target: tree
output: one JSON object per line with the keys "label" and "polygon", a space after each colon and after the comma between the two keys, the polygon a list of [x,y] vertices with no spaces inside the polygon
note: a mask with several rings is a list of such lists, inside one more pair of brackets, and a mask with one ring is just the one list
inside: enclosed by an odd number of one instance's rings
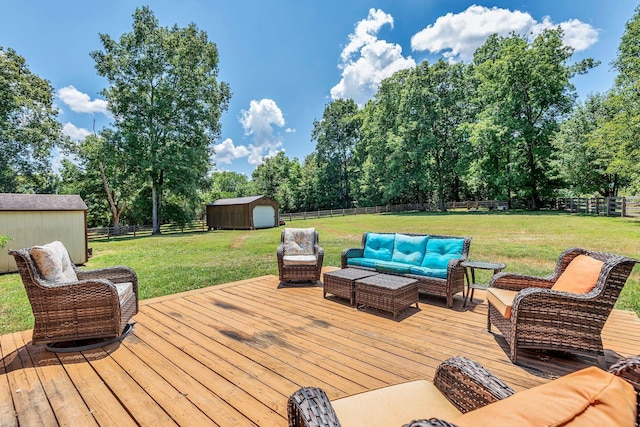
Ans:
{"label": "tree", "polygon": [[594,134],[600,146],[605,147],[612,154],[610,167],[610,171],[615,171],[627,176],[632,180],[635,191],[640,191],[640,127],[640,63],[638,59],[640,55],[640,5],[635,10],[633,17],[628,21],[618,49],[617,57],[612,64],[614,69],[618,71],[614,88],[608,100],[608,107],[615,112],[612,118],[601,126]]}
{"label": "tree", "polygon": [[25,59],[12,49],[5,49],[0,45],[0,147],[0,192],[15,192],[26,187],[27,191],[40,192],[43,178],[45,186],[50,183],[51,171],[51,148],[64,140],[60,124],[57,120],[57,111],[53,105],[53,89],[49,82],[32,73],[27,67]]}
{"label": "tree", "polygon": [[107,78],[110,85],[103,93],[114,116],[115,137],[120,141],[129,170],[151,189],[153,234],[160,234],[160,214],[164,189],[191,200],[198,199],[198,191],[209,169],[213,144],[220,132],[220,115],[227,109],[230,93],[228,85],[218,81],[218,51],[216,45],[208,40],[206,33],[191,24],[185,28],[173,27],[160,27],[152,11],[147,6],[136,10],[133,16],[133,32],[122,35],[118,42],[105,34],[100,34],[103,50],[91,52],[98,74]]}
{"label": "tree", "polygon": [[360,122],[357,104],[351,99],[338,99],[326,105],[322,120],[313,122],[312,140],[316,141],[316,150],[320,173],[319,179],[325,194],[324,207],[341,208],[351,207],[352,197],[350,187],[350,174],[351,162],[356,143],[359,137]]}
{"label": "tree", "polygon": [[[552,151],[551,140],[558,127],[558,123],[571,110],[575,97],[575,90],[569,79],[577,73],[584,73],[590,68],[596,65],[593,60],[587,59],[573,65],[567,64],[573,53],[573,49],[563,44],[563,31],[558,28],[545,30],[530,43],[524,36],[512,35],[508,37],[492,36],[475,52],[474,61],[482,107],[482,132],[476,132],[476,138],[488,138],[486,146],[494,149],[481,150],[486,141],[476,139],[476,144],[481,146],[477,153],[486,153],[479,161],[485,163],[493,162],[492,156],[502,156],[498,161],[501,171],[494,168],[483,169],[489,172],[508,175],[508,185],[522,197],[528,199],[532,209],[540,209],[542,196],[548,194],[553,187],[551,178],[554,174],[550,164]],[[495,132],[494,136],[489,136],[486,132]]]}
{"label": "tree", "polygon": [[89,135],[83,141],[67,143],[67,148],[78,160],[81,170],[77,172],[71,168],[67,168],[68,178],[72,180],[76,175],[81,174],[86,182],[81,184],[84,190],[89,185],[93,185],[93,192],[92,197],[97,197],[105,202],[98,205],[107,206],[111,214],[110,224],[115,228],[120,227],[121,218],[137,192],[136,189],[137,185],[135,175],[129,172],[132,168],[127,159],[126,149],[118,138],[118,134],[107,129],[102,131],[100,135]]}
{"label": "tree", "polygon": [[603,138],[603,126],[606,128],[616,113],[610,107],[611,103],[609,95],[592,94],[588,96],[585,102],[577,106],[567,120],[561,124],[560,130],[554,138],[553,143],[559,164],[558,169],[564,182],[564,186],[571,196],[579,196],[597,194],[604,197],[615,197],[620,186],[629,183],[623,168],[613,167],[615,152],[610,149],[609,138]]}
{"label": "tree", "polygon": [[252,175],[252,182],[256,189],[261,195],[277,200],[278,193],[281,186],[287,181],[289,176],[290,160],[286,157],[284,152],[280,151],[275,156],[264,159],[263,163],[257,166]]}

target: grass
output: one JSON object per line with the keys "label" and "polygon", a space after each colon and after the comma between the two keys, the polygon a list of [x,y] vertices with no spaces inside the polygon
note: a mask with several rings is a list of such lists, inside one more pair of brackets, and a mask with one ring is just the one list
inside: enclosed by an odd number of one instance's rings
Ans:
{"label": "grass", "polygon": [[[472,236],[470,259],[502,262],[507,265],[506,271],[543,276],[551,273],[561,252],[570,247],[581,247],[593,250],[616,253],[640,260],[640,221],[636,220],[549,212],[530,213],[517,211],[478,213],[462,211],[444,214],[416,213],[365,215],[295,221],[287,225],[294,227],[315,227],[319,230],[321,244],[325,251],[325,265],[339,266],[341,253],[345,248],[359,247],[363,231],[389,231]],[[144,299],[269,274],[278,275],[275,255],[281,228],[252,231],[216,231],[94,241],[90,243],[94,254],[85,268],[96,268],[123,264],[131,266],[138,274],[140,286],[140,298]],[[29,329],[34,323],[27,297],[18,274],[0,275],[0,334]],[[617,308],[636,311],[640,315],[640,268],[636,266],[618,301]],[[479,280],[489,280],[488,272],[478,271]]]}

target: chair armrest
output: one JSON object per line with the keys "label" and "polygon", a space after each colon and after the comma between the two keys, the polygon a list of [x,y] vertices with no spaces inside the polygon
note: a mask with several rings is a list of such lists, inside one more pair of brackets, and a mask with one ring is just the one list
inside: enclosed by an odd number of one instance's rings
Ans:
{"label": "chair armrest", "polygon": [[438,366],[434,379],[434,384],[447,399],[462,412],[465,413],[505,398],[514,394],[514,390],[501,380],[490,373],[478,363],[464,357],[454,357],[444,361]]}
{"label": "chair armrest", "polygon": [[132,268],[124,266],[118,266],[114,267],[88,270],[76,270],[76,274],[79,280],[100,279],[106,279],[114,283],[132,282],[137,285],[137,275]]}
{"label": "chair armrest", "polygon": [[552,287],[554,283],[554,281],[547,277],[538,277],[507,272],[502,272],[493,276],[489,283],[489,287],[517,291],[527,288],[539,288],[548,289]]}
{"label": "chair armrest", "polygon": [[430,418],[432,419],[415,420],[408,424],[403,425],[402,427],[458,427],[455,424],[442,420],[434,418]]}
{"label": "chair armrest", "polygon": [[640,355],[634,355],[620,360],[609,368],[609,372],[623,379],[632,385],[636,392],[637,413],[636,426],[640,426]]}
{"label": "chair armrest", "polygon": [[341,268],[346,268],[347,266],[347,259],[350,258],[360,258],[364,256],[364,249],[362,248],[350,248],[343,250],[341,257]]}
{"label": "chair armrest", "polygon": [[318,245],[317,244],[313,246],[316,254],[317,260],[317,265],[322,266],[323,264],[324,253],[324,249]]}
{"label": "chair armrest", "polygon": [[287,407],[289,427],[340,427],[340,424],[333,408],[326,394],[322,389],[311,387],[303,387],[296,391],[289,397]]}
{"label": "chair armrest", "polygon": [[280,244],[277,248],[277,256],[278,258],[282,258],[284,255],[284,248],[285,250],[284,244]]}

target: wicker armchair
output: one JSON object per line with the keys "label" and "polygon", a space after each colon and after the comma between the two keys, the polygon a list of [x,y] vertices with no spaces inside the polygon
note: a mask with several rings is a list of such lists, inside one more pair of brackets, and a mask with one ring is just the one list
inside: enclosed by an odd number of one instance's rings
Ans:
{"label": "wicker armchair", "polygon": [[9,250],[14,257],[31,305],[34,317],[34,326],[32,338],[32,344],[52,344],[99,338],[113,338],[122,335],[129,321],[138,311],[138,282],[136,274],[131,268],[122,266],[109,268],[89,270],[79,270],[72,264],[78,280],[65,283],[58,283],[45,280],[34,262],[29,249]]}
{"label": "wicker armchair", "polygon": [[281,242],[277,249],[277,257],[280,283],[295,282],[311,282],[315,283],[319,281],[323,264],[324,252],[323,248],[319,246],[319,236],[317,230],[310,228],[303,229],[291,228],[284,228],[281,233]]}
{"label": "wicker armchair", "polygon": [[[487,291],[488,309],[487,329],[491,332],[491,324],[495,325],[502,334],[510,347],[510,360],[517,364],[518,348],[529,348],[567,351],[603,357],[604,353],[601,337],[601,331],[628,277],[637,261],[614,254],[587,251],[583,249],[572,248],[563,252],[560,256],[553,274],[547,277],[535,277],[504,272],[493,276]],[[585,293],[570,293],[551,289],[572,261],[581,254],[603,262],[594,289]],[[494,301],[496,294],[508,294],[511,290],[510,316],[500,309],[500,304]]]}
{"label": "wicker armchair", "polygon": [[[437,368],[433,382],[440,394],[444,397],[462,414],[466,414],[514,395],[514,390],[477,363],[463,357],[455,357],[446,360]],[[290,427],[340,427],[341,423],[331,402],[323,390],[312,387],[303,387],[290,396],[288,402],[288,418]],[[635,403],[640,405],[640,356],[633,356],[622,360],[612,367],[608,372],[623,379],[633,386],[636,396]],[[406,427],[423,427],[432,426],[455,427],[455,424],[441,418],[422,419],[412,421],[410,418],[395,425]],[[486,419],[486,425],[507,425],[498,418]],[[400,403],[409,396],[400,394],[392,397],[395,402]],[[556,394],[568,393],[565,385],[556,387]],[[532,390],[523,392],[524,401],[534,397]],[[544,395],[551,387],[553,382],[536,392]],[[611,404],[611,400],[618,401],[608,395],[606,404],[603,397],[603,405]],[[422,406],[428,413],[431,402],[425,402]],[[640,425],[640,412],[636,412],[636,426]],[[603,393],[603,389],[596,386],[595,394]],[[518,408],[522,412],[526,413],[532,409]],[[585,406],[580,402],[579,407],[583,410]],[[586,391],[582,399],[588,399]],[[497,417],[504,411],[503,407],[498,413]],[[577,425],[586,420],[582,417]],[[590,368],[600,372],[599,368]],[[601,417],[596,419],[602,421]]]}

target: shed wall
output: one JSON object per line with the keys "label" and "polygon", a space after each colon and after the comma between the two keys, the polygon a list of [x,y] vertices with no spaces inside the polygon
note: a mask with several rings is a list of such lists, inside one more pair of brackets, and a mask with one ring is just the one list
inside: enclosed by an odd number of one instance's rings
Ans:
{"label": "shed wall", "polygon": [[0,215],[0,234],[8,235],[11,239],[0,252],[0,272],[12,272],[17,270],[13,257],[8,254],[7,249],[17,249],[45,244],[55,240],[61,241],[68,250],[74,263],[82,264],[87,262],[86,220],[84,211],[2,211]]}
{"label": "shed wall", "polygon": [[220,229],[251,229],[251,224],[249,216],[249,204],[243,205],[232,205],[210,206],[207,207],[207,224],[209,228]]}

